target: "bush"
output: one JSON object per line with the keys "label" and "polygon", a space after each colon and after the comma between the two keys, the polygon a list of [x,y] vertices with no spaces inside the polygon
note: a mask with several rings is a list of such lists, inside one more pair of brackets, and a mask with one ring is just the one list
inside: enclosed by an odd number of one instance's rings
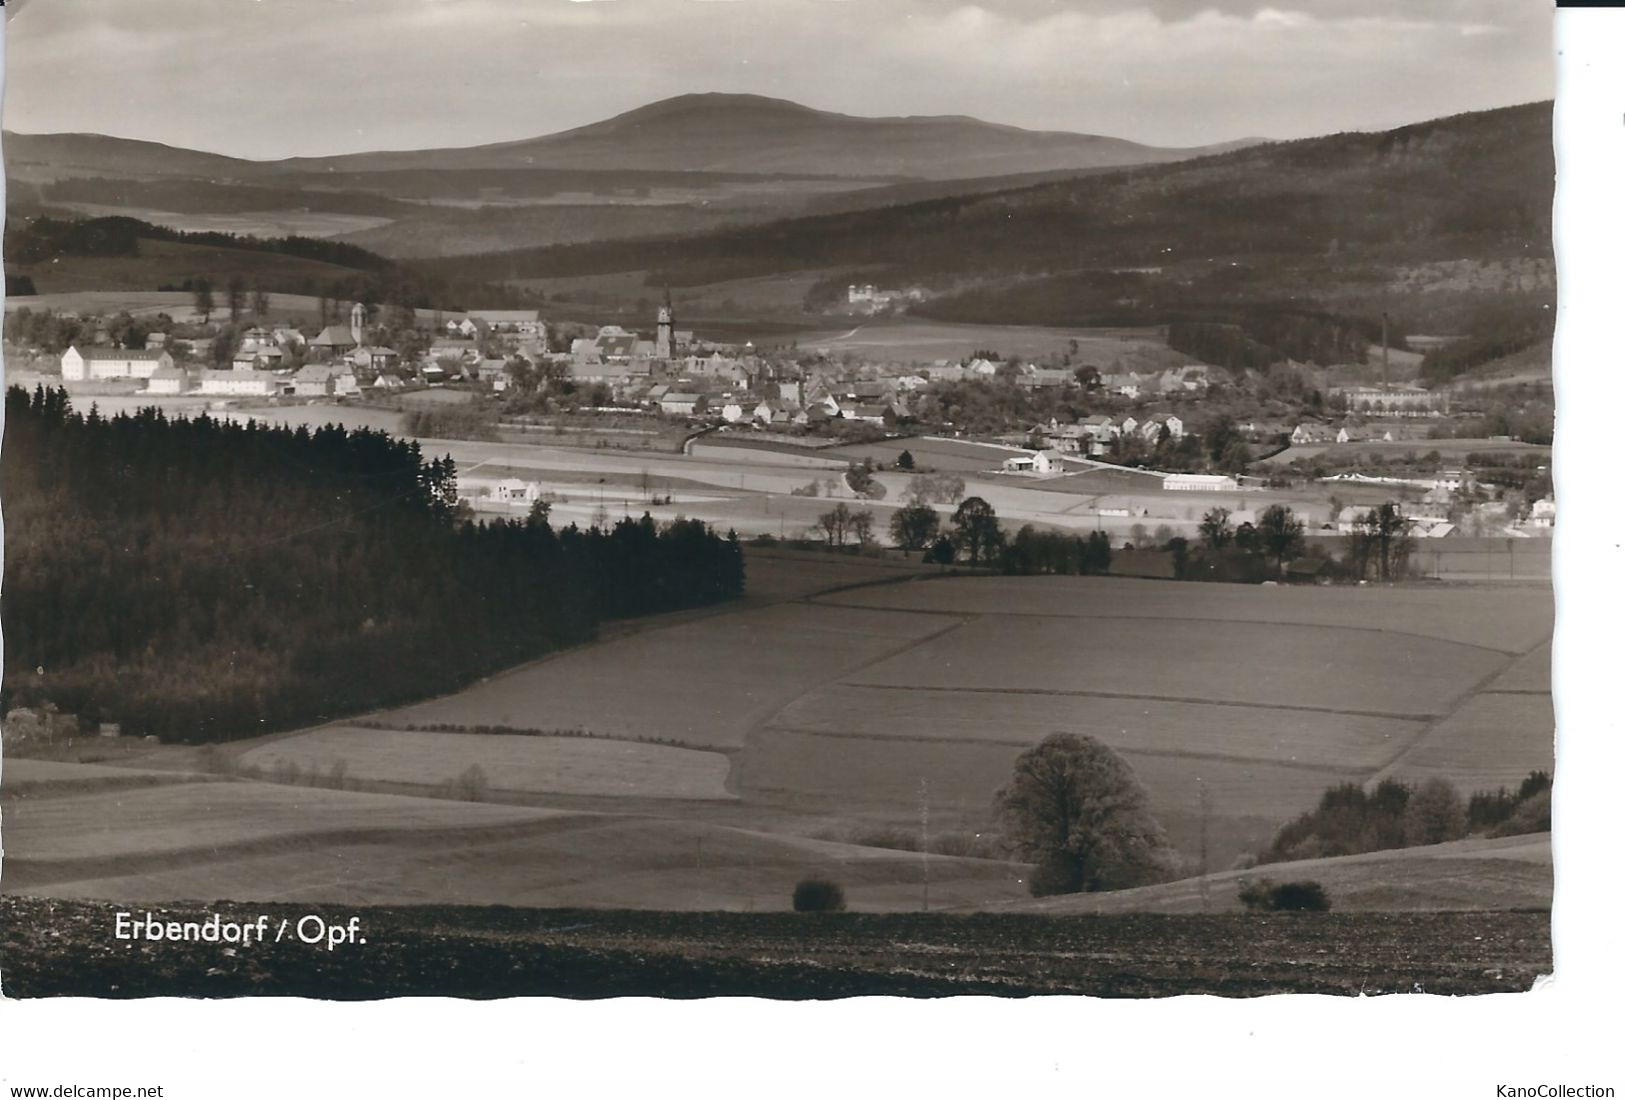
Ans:
{"label": "bush", "polygon": [[845,909],[844,892],[840,885],[827,879],[813,878],[798,882],[793,892],[792,903],[795,912],[838,912]]}
{"label": "bush", "polygon": [[450,783],[451,797],[466,801],[484,801],[489,791],[489,782],[485,772],[478,764],[472,764]]}
{"label": "bush", "polygon": [[1272,891],[1272,908],[1277,911],[1330,911],[1331,902],[1323,887],[1316,881],[1300,881],[1281,884]]}
{"label": "bush", "polygon": [[1324,912],[1332,909],[1329,897],[1319,882],[1301,881],[1277,884],[1268,879],[1254,880],[1243,880],[1238,890],[1238,900],[1250,911],[1276,912],[1285,911],[1309,911]]}

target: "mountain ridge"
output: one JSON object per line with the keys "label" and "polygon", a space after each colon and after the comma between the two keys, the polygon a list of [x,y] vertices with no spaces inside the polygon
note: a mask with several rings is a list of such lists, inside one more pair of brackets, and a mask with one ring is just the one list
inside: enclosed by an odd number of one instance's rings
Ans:
{"label": "mountain ridge", "polygon": [[1109,167],[1183,159],[1235,146],[1235,142],[1184,148],[1158,147],[1112,136],[1026,128],[958,115],[860,116],[821,110],[788,100],[749,94],[707,92],[668,97],[586,125],[538,136],[469,146],[363,152],[256,160],[196,150],[149,140],[88,133],[29,134],[6,131],[8,150],[20,165],[173,175],[192,174],[245,179],[285,173],[383,171],[452,167],[740,172],[938,180],[1022,172]]}

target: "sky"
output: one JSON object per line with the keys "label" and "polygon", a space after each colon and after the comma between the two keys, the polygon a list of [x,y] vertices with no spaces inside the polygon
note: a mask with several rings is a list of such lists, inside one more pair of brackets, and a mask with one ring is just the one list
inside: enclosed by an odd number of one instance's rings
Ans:
{"label": "sky", "polygon": [[1294,138],[1351,129],[1384,128],[1465,111],[1552,98],[1552,8],[1543,0],[1003,0],[340,0],[12,0],[7,9],[4,127],[24,132],[93,131],[254,158],[480,144],[557,132],[673,95],[707,91],[758,93],[855,115],[959,114],[1035,129],[1073,130],[1179,147],[1247,137]]}

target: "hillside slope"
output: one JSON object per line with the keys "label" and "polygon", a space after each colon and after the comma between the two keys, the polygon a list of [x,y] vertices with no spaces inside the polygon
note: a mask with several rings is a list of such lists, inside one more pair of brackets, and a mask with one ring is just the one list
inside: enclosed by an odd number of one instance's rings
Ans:
{"label": "hillside slope", "polygon": [[1017,903],[1012,909],[1053,914],[1150,912],[1185,913],[1241,911],[1237,894],[1242,882],[1267,878],[1277,883],[1310,880],[1323,884],[1336,911],[1494,910],[1549,907],[1553,889],[1553,864],[1550,832],[1493,839],[1474,839],[1403,849],[1274,864],[1210,875],[1205,882],[1197,878],[1109,893],[1067,895]]}
{"label": "hillside slope", "polygon": [[[1213,157],[1066,179],[1024,188],[797,219],[697,236],[554,248],[503,255],[503,267],[520,278],[653,269],[675,286],[814,268],[871,272],[871,280],[922,281],[948,290],[974,286],[978,295],[923,310],[943,319],[1035,323],[1144,322],[1219,304],[1296,299],[1366,308],[1392,293],[1391,308],[1416,323],[1445,323],[1487,301],[1504,306],[1499,290],[1461,289],[1400,281],[1405,271],[1430,262],[1534,257],[1549,264],[1553,175],[1550,104],[1532,104],[1447,118],[1380,133],[1351,133],[1255,147]],[[488,259],[470,256],[443,262],[448,269],[478,270]],[[1515,294],[1543,303],[1551,298],[1550,282]]]}

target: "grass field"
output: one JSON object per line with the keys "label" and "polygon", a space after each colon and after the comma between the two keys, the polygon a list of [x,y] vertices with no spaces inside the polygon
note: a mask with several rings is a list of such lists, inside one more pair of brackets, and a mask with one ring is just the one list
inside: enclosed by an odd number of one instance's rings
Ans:
{"label": "grass field", "polygon": [[847,682],[883,685],[901,689],[928,688],[1158,698],[1261,704],[1267,706],[1412,718],[1443,713],[1453,700],[1505,665],[1502,657],[1484,650],[1407,635],[1245,622],[1186,621],[1173,632],[1162,622],[1127,618],[1083,627],[1067,617],[1013,618],[989,615],[849,677]]}
{"label": "grass field", "polygon": [[[124,310],[135,316],[151,316],[167,311],[175,320],[198,320],[192,293],[181,291],[148,291],[111,288],[100,290],[81,290],[5,298],[5,312],[26,308],[36,311],[100,314],[112,314]],[[319,314],[319,300],[315,297],[271,292],[269,296],[269,317],[279,322],[287,318],[297,318],[303,321],[313,320]],[[212,319],[219,320],[228,316],[227,306],[218,304],[211,314]]]}
{"label": "grass field", "polygon": [[730,797],[725,788],[729,764],[724,755],[633,742],[580,738],[389,730],[336,726],[264,743],[238,757],[238,767],[266,770],[291,766],[308,775],[330,775],[337,766],[345,776],[360,780],[431,786],[451,781],[470,766],[480,767],[496,792],[537,792],[631,798],[717,799]]}
{"label": "grass field", "polygon": [[202,851],[214,854],[238,845],[308,844],[312,837],[363,832],[385,835],[425,831],[535,823],[554,815],[546,810],[245,782],[174,785],[116,792],[15,800],[6,806],[8,871],[21,873],[23,865],[45,862],[105,863],[112,867],[139,856],[164,857]]}
{"label": "grass field", "polygon": [[1263,461],[1269,465],[1286,465],[1298,459],[1317,459],[1329,467],[1356,463],[1365,456],[1381,459],[1398,460],[1413,456],[1419,457],[1437,451],[1444,459],[1460,461],[1473,453],[1491,453],[1516,455],[1539,454],[1551,456],[1550,446],[1503,440],[1481,439],[1398,439],[1391,441],[1381,440],[1342,444],[1309,444],[1293,446]]}
{"label": "grass field", "polygon": [[[838,878],[855,909],[910,909],[919,896],[921,855],[676,819],[548,810],[527,807],[237,781],[33,798],[6,799],[6,893],[133,900],[230,898],[247,901],[306,900],[341,904],[427,902],[454,897],[481,904],[622,906],[676,909],[787,909],[794,882],[816,873]],[[996,861],[931,856],[932,885],[942,904],[973,905],[1020,896],[1025,867]]]}
{"label": "grass field", "polygon": [[[1131,359],[1137,369],[1170,367],[1195,361],[1168,349],[1156,329],[1054,328],[963,324],[909,318],[862,321],[854,320],[851,326],[810,332],[799,338],[800,345],[838,356],[844,352],[858,352],[873,359],[901,362],[929,362],[941,359],[957,361],[983,349],[1028,359],[1071,352],[1075,362],[1096,364],[1106,369],[1120,359]],[[1071,351],[1074,340],[1078,350]]]}
{"label": "grass field", "polygon": [[[441,786],[478,763],[500,805],[240,781],[121,787],[112,777],[29,764],[6,790],[7,890],[89,897],[315,899],[360,903],[460,899],[498,904],[781,909],[798,874],[834,875],[858,909],[907,909],[917,905],[921,856],[880,847],[886,830],[917,830],[925,803],[937,839],[987,830],[992,796],[1025,746],[1055,729],[1096,734],[1120,751],[1150,792],[1153,810],[1189,863],[1205,850],[1210,868],[1228,867],[1338,783],[1446,776],[1463,792],[1516,784],[1529,770],[1551,767],[1550,591],[1536,586],[1440,585],[1293,588],[1069,577],[942,576],[910,562],[749,548],[747,599],[726,607],[611,625],[604,640],[495,676],[461,693],[372,716],[366,727],[307,731],[246,746],[242,761],[269,775],[328,773],[340,758],[350,779],[395,790]],[[933,904],[994,906],[1023,895],[1023,869],[1010,863],[932,857]],[[1489,906],[1539,904],[1539,874],[1487,859],[1436,865],[1441,893]],[[1360,906],[1411,908],[1426,871],[1371,871]],[[439,726],[588,731],[614,740],[425,731]]]}
{"label": "grass field", "polygon": [[968,615],[1028,615],[1295,624],[1409,634],[1486,648],[1519,655],[1551,635],[1554,606],[1550,590],[1542,586],[1512,587],[1445,586],[1296,588],[1217,584],[1198,585],[1088,577],[969,577],[935,580],[927,585],[901,585],[844,594],[830,601],[847,605]]}
{"label": "grass field", "polygon": [[1213,874],[1204,882],[1194,879],[1106,894],[1022,901],[1011,909],[1057,915],[1144,912],[1187,913],[1243,911],[1237,892],[1243,881],[1269,878],[1277,882],[1312,880],[1323,884],[1337,911],[1493,910],[1511,907],[1535,909],[1550,907],[1553,888],[1551,834],[1542,833],[1498,839],[1473,839],[1423,847],[1265,865],[1254,869]]}
{"label": "grass field", "polygon": [[801,598],[832,589],[902,580],[920,574],[923,568],[918,561],[788,550],[747,545],[745,549],[748,598],[773,602]]}
{"label": "grass field", "polygon": [[579,728],[608,736],[669,740],[698,747],[740,747],[759,720],[809,689],[915,643],[947,625],[937,616],[846,608],[780,605],[709,617],[576,650],[492,678],[457,695],[395,710],[380,717],[408,725],[498,725],[524,729]]}
{"label": "grass field", "polygon": [[1502,675],[1488,685],[1485,690],[1496,692],[1529,692],[1549,695],[1552,689],[1552,644],[1548,642],[1533,649],[1513,662]]}
{"label": "grass field", "polygon": [[1265,706],[1221,706],[1156,699],[987,690],[898,689],[843,682],[803,695],[774,718],[772,728],[837,737],[857,735],[920,741],[958,741],[1027,746],[1056,730],[1088,729],[1119,750],[1182,757],[1216,756],[1288,762],[1294,765],[1345,771],[1378,768],[1421,732],[1422,722],[1335,712],[1310,714]]}
{"label": "grass field", "polygon": [[899,455],[906,450],[913,456],[917,469],[969,474],[996,470],[1004,460],[1020,452],[1018,448],[989,444],[925,437],[913,437],[865,444],[849,444],[829,449],[827,454],[848,461],[872,460],[886,467],[894,466]]}
{"label": "grass field", "polygon": [[1419,781],[1436,776],[1447,778],[1463,790],[1494,790],[1504,786],[1513,789],[1533,770],[1552,771],[1554,764],[1554,716],[1550,694],[1503,693],[1487,691],[1466,701],[1461,707],[1431,729],[1415,748],[1397,760],[1386,772],[1409,781]]}
{"label": "grass field", "polygon": [[832,456],[831,452],[809,448],[799,449],[786,445],[775,447],[765,446],[751,447],[742,442],[714,443],[702,439],[689,446],[687,453],[693,457],[740,463],[763,462],[776,465],[808,467],[813,473],[808,476],[820,476],[831,471],[844,471],[849,463],[845,456]]}

